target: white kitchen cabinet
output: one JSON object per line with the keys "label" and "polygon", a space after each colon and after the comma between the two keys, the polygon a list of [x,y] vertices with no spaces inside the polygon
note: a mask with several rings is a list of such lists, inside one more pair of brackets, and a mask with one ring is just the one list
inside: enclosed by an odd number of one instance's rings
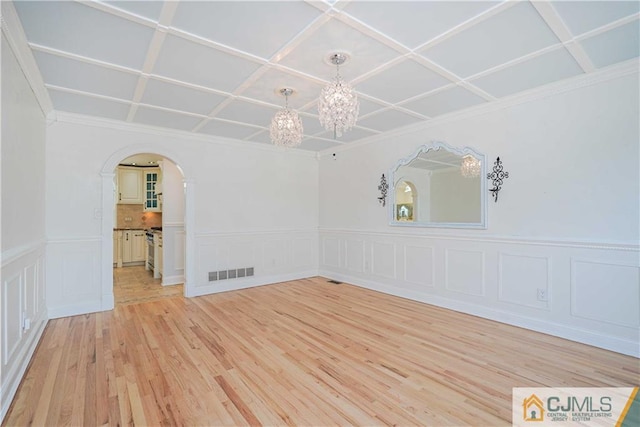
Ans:
{"label": "white kitchen cabinet", "polygon": [[144,210],[152,212],[161,212],[161,200],[157,193],[157,187],[161,182],[161,172],[159,168],[154,168],[152,169],[145,169],[143,173],[144,179]]}
{"label": "white kitchen cabinet", "polygon": [[123,230],[122,232],[121,248],[122,264],[145,262],[145,247],[146,243],[144,230]]}
{"label": "white kitchen cabinet", "polygon": [[132,262],[145,262],[146,239],[145,232],[142,230],[136,230],[133,232],[132,243]]}
{"label": "white kitchen cabinet", "polygon": [[157,254],[157,274],[158,276],[162,276],[163,272],[163,238],[162,234],[158,234],[157,247],[158,245]]}
{"label": "white kitchen cabinet", "polygon": [[118,187],[118,204],[144,204],[145,200],[143,188],[144,171],[140,168],[119,166],[117,172],[118,179],[117,183]]}
{"label": "white kitchen cabinet", "polygon": [[113,262],[114,266],[121,267],[122,263],[121,254],[121,250],[122,230],[114,230],[113,235]]}

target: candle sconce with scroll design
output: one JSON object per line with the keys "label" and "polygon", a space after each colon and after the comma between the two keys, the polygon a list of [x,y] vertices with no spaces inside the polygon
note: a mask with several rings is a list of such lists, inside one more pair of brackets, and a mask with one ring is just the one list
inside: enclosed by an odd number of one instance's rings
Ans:
{"label": "candle sconce with scroll design", "polygon": [[381,197],[378,197],[378,201],[382,204],[383,208],[386,204],[386,201],[388,189],[389,187],[386,178],[384,174],[382,174],[378,188],[378,189],[381,193]]}
{"label": "candle sconce with scroll design", "polygon": [[491,192],[495,202],[497,202],[498,198],[498,194],[501,189],[503,184],[503,180],[509,178],[509,172],[505,172],[500,157],[498,157],[494,163],[492,172],[487,174],[487,179],[492,180],[493,189],[488,190]]}

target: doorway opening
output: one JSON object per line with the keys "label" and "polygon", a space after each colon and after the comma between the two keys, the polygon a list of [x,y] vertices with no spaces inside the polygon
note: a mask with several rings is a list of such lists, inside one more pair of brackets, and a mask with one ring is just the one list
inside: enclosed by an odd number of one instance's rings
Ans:
{"label": "doorway opening", "polygon": [[140,153],[124,158],[118,163],[113,172],[114,203],[113,208],[113,229],[112,286],[114,305],[132,304],[185,295],[184,285],[185,279],[185,194],[184,175],[175,163],[162,155],[149,153]]}

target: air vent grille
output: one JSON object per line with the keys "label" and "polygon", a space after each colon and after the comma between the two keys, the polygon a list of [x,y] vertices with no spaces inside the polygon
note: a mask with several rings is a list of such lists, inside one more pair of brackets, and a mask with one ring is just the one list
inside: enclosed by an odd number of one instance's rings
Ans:
{"label": "air vent grille", "polygon": [[247,268],[243,268],[224,270],[216,271],[208,273],[208,282],[231,279],[241,278],[255,275],[254,274],[254,267],[249,267]]}

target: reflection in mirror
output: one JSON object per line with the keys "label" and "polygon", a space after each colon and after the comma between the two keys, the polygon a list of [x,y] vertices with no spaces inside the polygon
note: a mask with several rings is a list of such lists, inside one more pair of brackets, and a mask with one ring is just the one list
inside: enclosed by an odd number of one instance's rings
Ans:
{"label": "reflection in mirror", "polygon": [[396,203],[396,219],[399,221],[413,221],[414,219],[413,213],[415,202],[417,199],[417,192],[414,185],[408,181],[401,181],[399,185],[396,186],[396,195],[395,199]]}
{"label": "reflection in mirror", "polygon": [[405,159],[399,161],[390,174],[390,179],[393,186],[391,193],[395,199],[390,210],[391,225],[407,225],[431,227],[486,228],[486,181],[481,178],[485,175],[485,156],[469,148],[458,149],[439,142],[435,142],[421,147],[417,152]]}

